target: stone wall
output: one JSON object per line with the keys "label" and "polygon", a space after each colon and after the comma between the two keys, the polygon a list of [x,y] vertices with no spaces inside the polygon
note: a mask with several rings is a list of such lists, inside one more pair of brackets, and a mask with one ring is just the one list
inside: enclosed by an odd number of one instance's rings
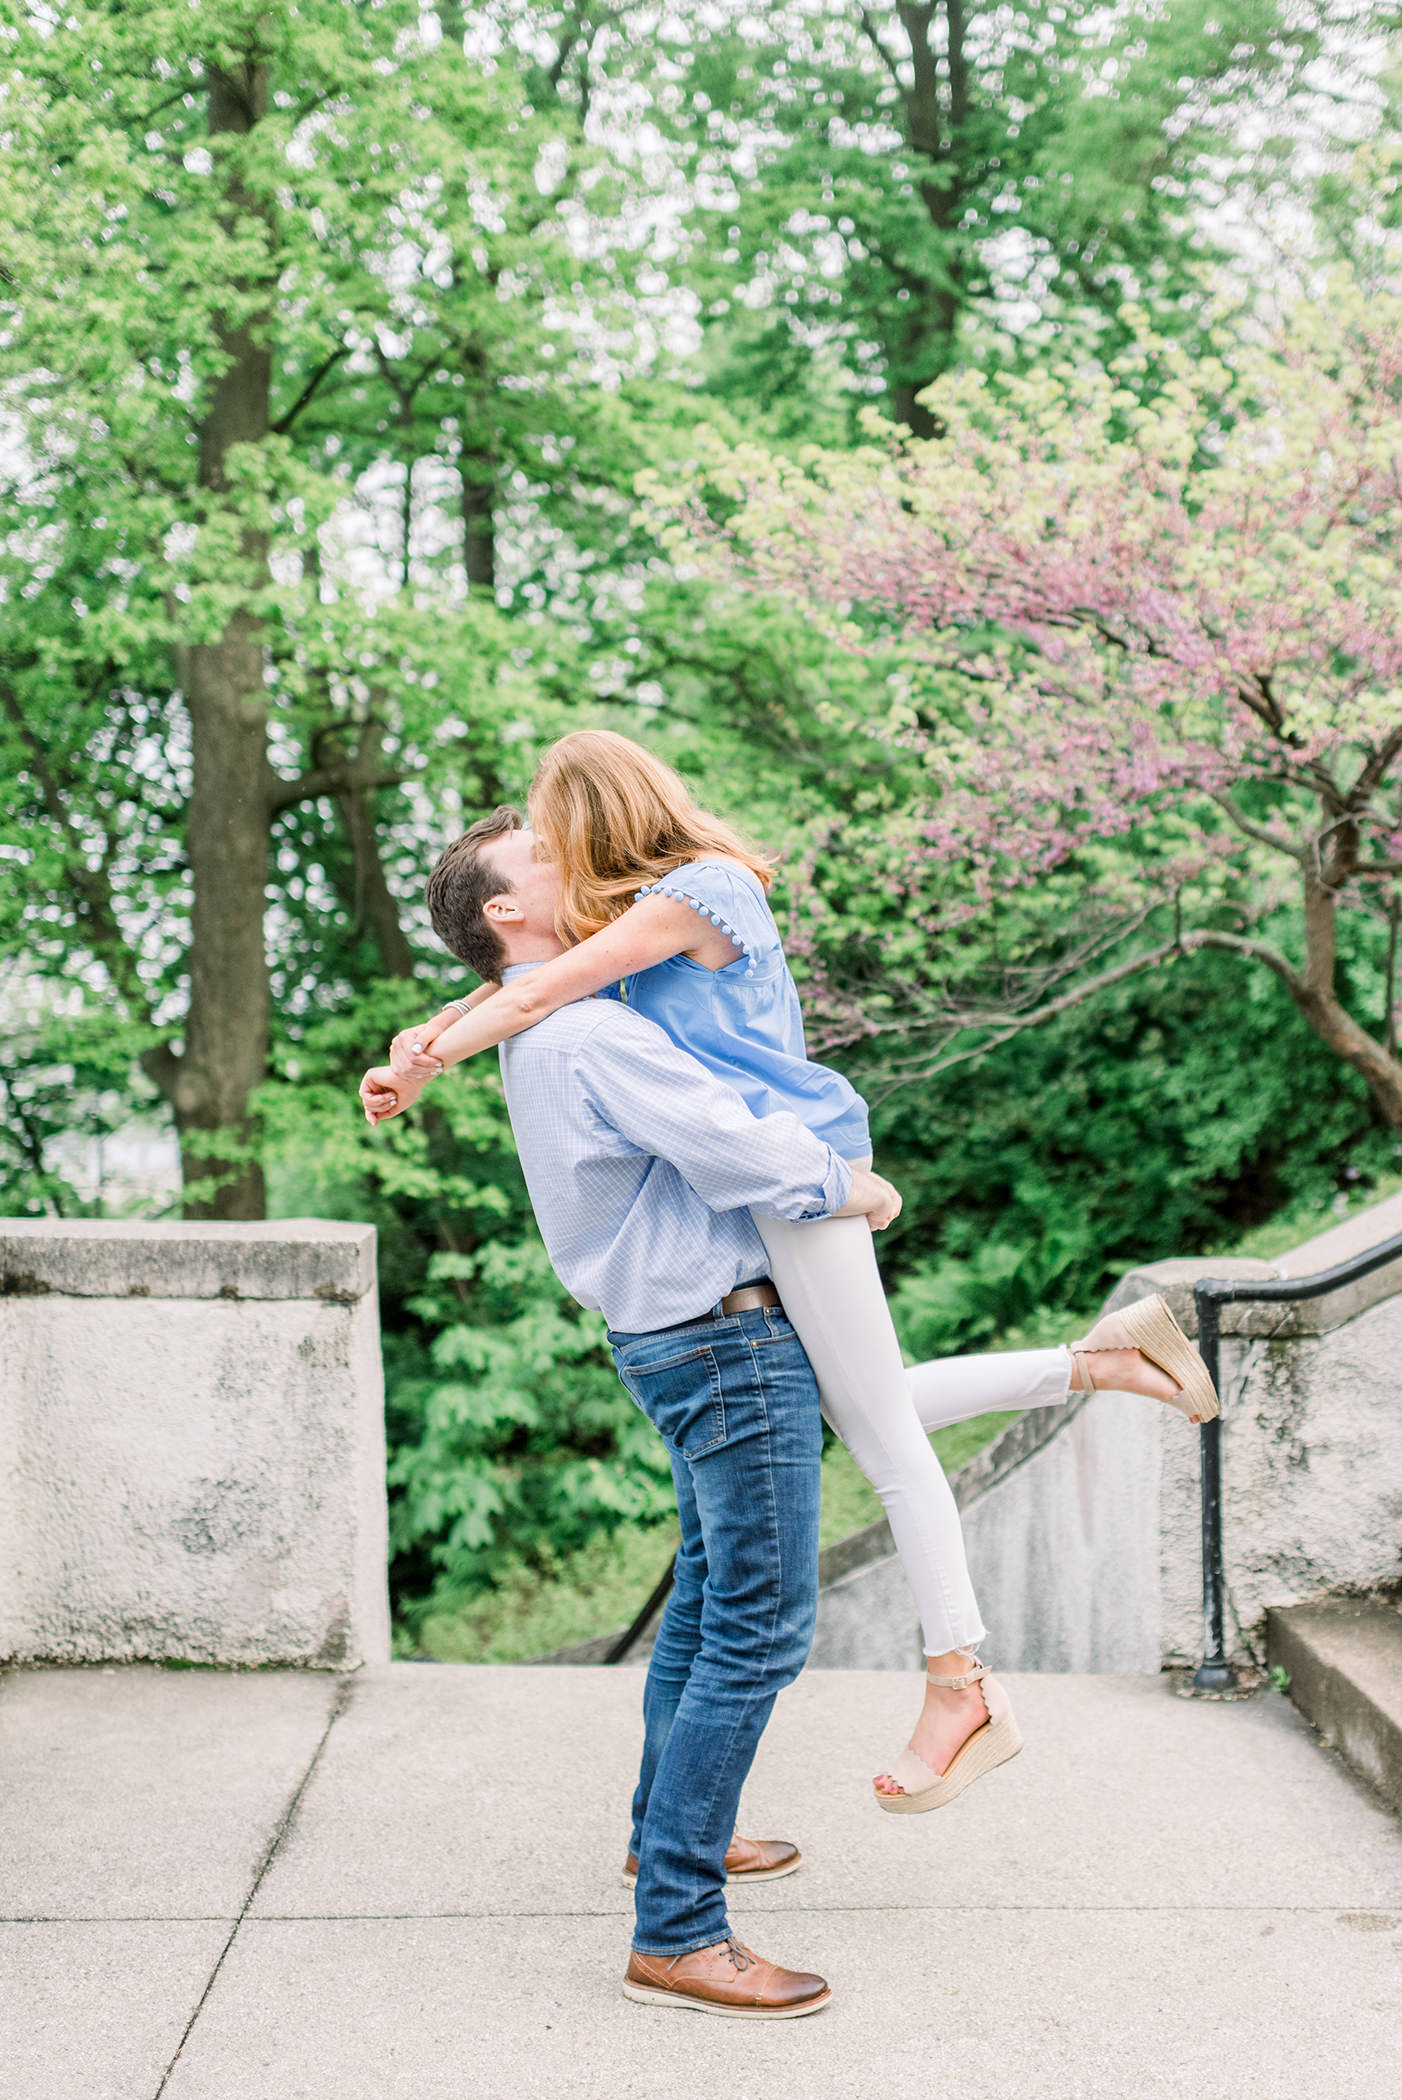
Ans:
{"label": "stone wall", "polygon": [[[1224,1308],[1222,1445],[1224,1551],[1229,1609],[1229,1643],[1238,1655],[1263,1654],[1266,1611],[1331,1595],[1395,1588],[1402,1577],[1402,1265],[1396,1262],[1346,1292],[1295,1307]],[[1160,1498],[1159,1650],[1166,1663],[1195,1659],[1201,1652],[1200,1496],[1196,1453],[1164,1438]],[[1277,1259],[1270,1272],[1291,1278],[1320,1273],[1402,1232],[1402,1197],[1393,1197]],[[1155,1276],[1192,1332],[1191,1296],[1181,1272],[1216,1273],[1231,1265],[1178,1262],[1139,1272],[1127,1286]]]}
{"label": "stone wall", "polygon": [[[1009,1670],[1148,1671],[1198,1658],[1202,1636],[1198,1437],[1176,1412],[1134,1397],[1101,1394],[1023,1416],[955,1478],[973,1573],[987,1627],[986,1657]],[[1298,1307],[1225,1307],[1222,1357],[1224,1537],[1231,1643],[1238,1657],[1264,1653],[1265,1611],[1332,1593],[1393,1587],[1402,1574],[1402,1262],[1344,1291]],[[884,1524],[848,1544],[822,1593],[813,1662],[830,1667],[913,1667],[921,1650],[916,1615]],[[1207,1257],[1148,1265],[1125,1276],[1107,1306],[1161,1290],[1189,1332],[1195,1331],[1191,1285],[1202,1278],[1315,1275],[1402,1231],[1402,1197],[1395,1196],[1270,1262]]]}
{"label": "stone wall", "polygon": [[234,1224],[0,1220],[0,1660],[186,1659],[205,1663],[343,1665],[388,1655],[383,1406],[372,1228],[316,1221]]}
{"label": "stone wall", "polygon": [[[1023,1416],[954,1477],[970,1568],[989,1634],[983,1653],[1005,1669],[1133,1673],[1158,1669],[1157,1509],[1160,1483],[1159,1426],[1155,1404],[1129,1396],[1093,1394]],[[823,1584],[812,1661],[818,1667],[920,1667],[921,1632],[887,1527],[880,1522],[847,1548],[848,1568]]]}

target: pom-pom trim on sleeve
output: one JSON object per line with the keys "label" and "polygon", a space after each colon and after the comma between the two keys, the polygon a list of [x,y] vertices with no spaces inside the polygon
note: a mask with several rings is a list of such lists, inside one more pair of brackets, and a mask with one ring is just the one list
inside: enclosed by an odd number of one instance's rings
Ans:
{"label": "pom-pom trim on sleeve", "polygon": [[709,902],[696,897],[668,876],[658,882],[642,887],[635,893],[634,902],[651,895],[663,895],[686,904],[708,922],[726,933],[732,944],[746,956],[746,975],[754,975],[757,958],[742,934],[722,915],[717,913]]}

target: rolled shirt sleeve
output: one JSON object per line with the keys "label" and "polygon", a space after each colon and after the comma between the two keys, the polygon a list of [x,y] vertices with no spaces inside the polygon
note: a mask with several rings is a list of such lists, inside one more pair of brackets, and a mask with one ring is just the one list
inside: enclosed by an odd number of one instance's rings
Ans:
{"label": "rolled shirt sleeve", "polygon": [[756,1118],[739,1095],[640,1015],[625,1038],[602,1029],[593,1033],[578,1076],[602,1121],[644,1152],[670,1161],[702,1201],[717,1212],[744,1209],[797,1222],[826,1217],[843,1206],[851,1191],[852,1167],[787,1110]]}

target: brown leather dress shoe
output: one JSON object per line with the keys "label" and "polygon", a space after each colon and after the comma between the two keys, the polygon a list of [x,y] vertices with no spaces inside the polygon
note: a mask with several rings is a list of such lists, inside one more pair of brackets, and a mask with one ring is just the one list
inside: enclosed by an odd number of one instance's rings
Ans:
{"label": "brown leather dress shoe", "polygon": [[816,1975],[788,1970],[763,1960],[732,1937],[709,1947],[673,1957],[632,1952],[623,1983],[623,1995],[636,2002],[666,2004],[729,2017],[760,2019],[796,2018],[816,2011],[828,2003],[832,1994],[825,1980]]}
{"label": "brown leather dress shoe", "polygon": [[[802,1865],[802,1854],[796,1846],[786,1841],[749,1839],[736,1835],[732,1839],[724,1857],[726,1881],[757,1882],[781,1878],[797,1870]],[[635,1887],[638,1868],[637,1856],[628,1853],[621,1878],[625,1886]]]}

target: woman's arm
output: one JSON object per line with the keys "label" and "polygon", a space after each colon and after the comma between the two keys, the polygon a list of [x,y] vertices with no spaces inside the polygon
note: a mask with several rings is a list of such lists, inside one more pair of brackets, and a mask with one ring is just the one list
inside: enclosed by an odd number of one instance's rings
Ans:
{"label": "woman's arm", "polygon": [[462,1017],[462,1005],[475,1010],[483,1001],[499,992],[500,986],[494,982],[483,982],[465,1000],[446,1007],[428,1021],[398,1032],[391,1045],[390,1066],[398,1076],[416,1076],[424,1079],[435,1076],[443,1069],[436,1055],[430,1054],[431,1046],[440,1033]]}
{"label": "woman's arm", "polygon": [[[436,1038],[433,1051],[445,1068],[511,1037],[569,1003],[594,994],[608,984],[684,952],[713,945],[699,936],[698,916],[688,904],[663,894],[637,901],[615,922],[570,950],[504,986],[483,1009],[457,1021]],[[726,943],[726,955],[734,958],[729,942],[707,922],[704,933]]]}

